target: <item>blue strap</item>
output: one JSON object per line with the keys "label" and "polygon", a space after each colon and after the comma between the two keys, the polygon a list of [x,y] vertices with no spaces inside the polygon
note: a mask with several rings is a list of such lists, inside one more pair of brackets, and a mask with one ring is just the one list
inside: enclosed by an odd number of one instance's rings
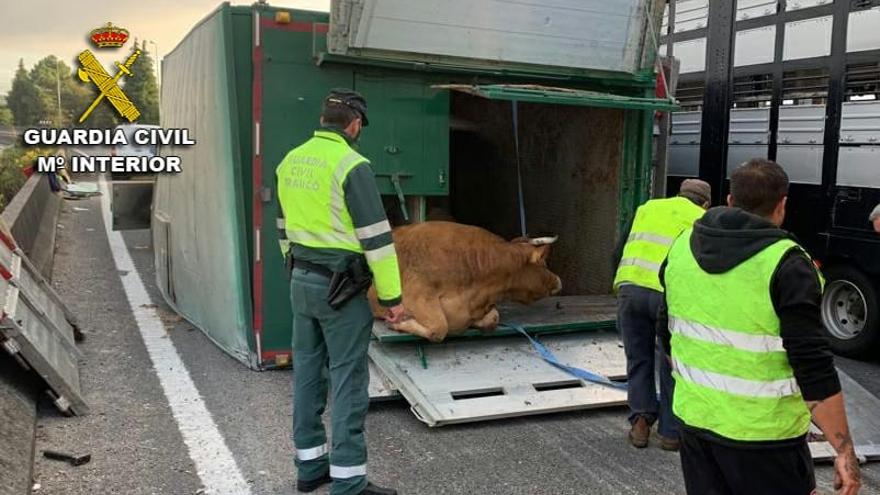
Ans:
{"label": "blue strap", "polygon": [[512,118],[515,144],[516,166],[517,174],[518,196],[521,233],[523,237],[527,237],[525,209],[524,206],[523,189],[520,165],[520,156],[518,130],[518,106],[516,100],[512,100]]}
{"label": "blue strap", "polygon": [[560,362],[550,350],[527,333],[522,325],[509,323],[501,325],[515,330],[527,338],[543,360],[557,368],[585,381],[614,388],[620,390],[627,390],[627,384],[624,382],[615,382],[604,376],[584,369],[571,366]]}

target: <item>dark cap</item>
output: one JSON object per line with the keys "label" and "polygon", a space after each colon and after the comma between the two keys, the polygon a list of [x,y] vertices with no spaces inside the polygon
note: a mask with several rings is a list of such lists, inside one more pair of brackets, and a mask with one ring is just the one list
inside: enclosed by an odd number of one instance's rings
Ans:
{"label": "dark cap", "polygon": [[323,102],[332,103],[345,105],[358,113],[361,119],[363,126],[368,126],[369,122],[367,116],[367,105],[366,101],[362,95],[356,91],[345,88],[333,88]]}
{"label": "dark cap", "polygon": [[697,179],[687,179],[680,185],[680,194],[688,194],[702,200],[702,203],[711,202],[711,186],[707,182]]}

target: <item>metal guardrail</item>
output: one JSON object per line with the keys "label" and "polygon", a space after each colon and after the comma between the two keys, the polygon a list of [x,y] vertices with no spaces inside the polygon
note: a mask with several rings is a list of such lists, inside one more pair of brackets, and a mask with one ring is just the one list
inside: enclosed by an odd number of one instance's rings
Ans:
{"label": "metal guardrail", "polygon": [[87,414],[88,408],[81,391],[78,362],[83,356],[75,346],[76,321],[59,296],[50,285],[36,270],[29,260],[5,233],[0,233],[0,347],[19,362],[25,369],[33,369],[46,383],[49,393],[58,409],[65,414]]}

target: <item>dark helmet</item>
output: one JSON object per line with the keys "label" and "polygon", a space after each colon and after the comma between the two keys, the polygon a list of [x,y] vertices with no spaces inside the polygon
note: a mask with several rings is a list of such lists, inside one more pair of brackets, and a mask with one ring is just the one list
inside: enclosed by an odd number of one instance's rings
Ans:
{"label": "dark helmet", "polygon": [[366,101],[362,95],[356,91],[345,88],[335,88],[330,91],[329,95],[325,98],[324,103],[328,103],[341,104],[346,106],[358,113],[361,119],[363,126],[368,126],[369,122],[367,116],[367,105]]}

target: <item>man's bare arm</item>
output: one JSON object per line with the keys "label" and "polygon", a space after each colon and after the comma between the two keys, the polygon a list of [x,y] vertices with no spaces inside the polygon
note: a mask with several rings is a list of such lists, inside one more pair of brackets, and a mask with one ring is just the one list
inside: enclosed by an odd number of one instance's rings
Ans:
{"label": "man's bare arm", "polygon": [[858,460],[855,454],[853,440],[849,432],[842,391],[823,400],[806,402],[811,412],[813,421],[821,430],[838,455],[835,461],[835,487],[842,495],[855,495],[858,491],[861,484],[861,479]]}

